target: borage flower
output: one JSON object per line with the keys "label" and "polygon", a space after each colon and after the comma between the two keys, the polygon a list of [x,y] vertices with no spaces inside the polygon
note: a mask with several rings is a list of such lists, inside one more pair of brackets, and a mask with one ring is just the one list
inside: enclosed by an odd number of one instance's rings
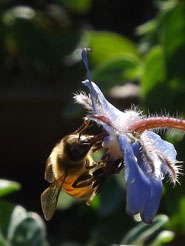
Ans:
{"label": "borage flower", "polygon": [[108,165],[110,165],[118,160],[124,161],[125,167],[125,176],[127,191],[127,204],[126,209],[127,213],[131,215],[140,214],[142,220],[146,223],[151,223],[158,210],[163,188],[162,180],[168,175],[170,179],[174,184],[178,181],[178,177],[181,169],[176,158],[176,151],[173,145],[166,141],[162,140],[160,136],[148,129],[166,127],[170,127],[185,130],[185,121],[168,117],[150,117],[148,118],[142,114],[142,112],[135,109],[131,110],[121,111],[108,102],[99,88],[94,82],[92,82],[88,66],[88,62],[86,54],[87,49],[82,50],[82,58],[86,67],[88,80],[87,80],[82,83],[90,89],[90,95],[86,95],[85,93],[75,94],[75,101],[81,104],[87,108],[89,113],[86,118],[93,121],[102,126],[109,136],[104,137],[103,147],[107,150],[107,154],[110,158]]}

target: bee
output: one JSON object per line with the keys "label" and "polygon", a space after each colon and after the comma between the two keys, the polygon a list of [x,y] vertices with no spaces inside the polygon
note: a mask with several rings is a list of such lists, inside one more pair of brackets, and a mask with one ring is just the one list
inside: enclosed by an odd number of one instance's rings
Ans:
{"label": "bee", "polygon": [[84,129],[88,126],[89,123],[85,122],[81,127],[72,134],[66,136],[62,138],[60,142],[54,147],[46,163],[45,174],[45,180],[52,184],[41,194],[41,205],[45,219],[50,220],[54,214],[61,189],[72,197],[80,199],[85,199],[89,198],[94,191],[93,185],[94,183],[93,168],[98,166],[101,163],[93,161],[92,155],[93,149],[97,149],[100,148],[102,140],[105,134],[93,135],[89,135],[83,134]]}

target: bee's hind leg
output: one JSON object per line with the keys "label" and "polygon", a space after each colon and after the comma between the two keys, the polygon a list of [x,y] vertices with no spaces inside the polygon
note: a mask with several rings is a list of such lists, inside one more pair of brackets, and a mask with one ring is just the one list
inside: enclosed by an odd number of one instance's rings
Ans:
{"label": "bee's hind leg", "polygon": [[74,183],[72,185],[73,188],[80,188],[85,187],[91,185],[93,181],[93,177],[92,175],[88,173],[85,173],[83,174],[79,177],[78,177]]}
{"label": "bee's hind leg", "polygon": [[101,180],[101,181],[94,189],[94,190],[90,196],[86,203],[87,206],[91,206],[90,205],[96,196],[97,195],[99,194],[104,185],[105,181],[106,180]]}

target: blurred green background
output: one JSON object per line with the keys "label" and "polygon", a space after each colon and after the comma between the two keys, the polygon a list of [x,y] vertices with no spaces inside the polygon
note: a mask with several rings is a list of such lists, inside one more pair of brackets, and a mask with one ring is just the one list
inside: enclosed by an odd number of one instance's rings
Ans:
{"label": "blurred green background", "polygon": [[[40,194],[49,185],[44,180],[44,174],[45,162],[56,142],[65,135],[75,130],[82,122],[82,117],[85,113],[80,106],[74,104],[72,96],[74,92],[84,89],[81,81],[86,79],[86,72],[80,56],[81,49],[85,47],[92,47],[92,54],[88,55],[93,80],[97,83],[111,102],[121,110],[136,104],[146,113],[163,115],[168,113],[174,116],[185,117],[185,2],[178,0],[127,1],[117,0],[56,0],[52,1],[36,0],[28,1],[0,0],[0,137],[1,141],[0,160],[0,246],[41,246],[118,245],[122,244],[133,245],[184,245],[185,239],[185,178],[181,175],[180,180],[181,185],[174,187],[170,184],[165,185],[158,215],[152,225],[145,225],[136,217],[132,218],[125,213],[125,194],[124,172],[109,179],[101,193],[88,208],[84,202],[79,202],[62,193],[59,201],[58,208],[51,222],[44,222],[40,204]],[[185,141],[181,132],[168,132],[161,135],[174,144],[178,152],[178,160],[185,160]]]}

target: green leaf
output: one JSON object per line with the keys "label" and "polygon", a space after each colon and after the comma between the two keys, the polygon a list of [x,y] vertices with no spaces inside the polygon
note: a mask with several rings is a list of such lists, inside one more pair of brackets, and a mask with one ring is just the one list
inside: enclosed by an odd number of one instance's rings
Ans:
{"label": "green leaf", "polygon": [[48,245],[45,239],[46,236],[45,227],[42,220],[41,219],[36,213],[27,213],[26,217],[16,226],[15,231],[11,240],[12,245],[17,246],[43,246]]}
{"label": "green leaf", "polygon": [[83,13],[87,12],[91,5],[92,1],[93,0],[69,0],[71,1],[67,0],[59,0],[59,2],[60,2],[66,6],[68,8],[69,8],[74,11],[78,13]]}
{"label": "green leaf", "polygon": [[137,57],[131,56],[128,54],[124,54],[126,55],[121,55],[117,57],[112,59],[105,63],[95,68],[95,69],[92,73],[92,77],[93,81],[101,82],[103,86],[103,90],[104,92],[109,90],[109,89],[115,85],[121,84],[125,81],[139,79],[141,76],[143,69],[143,62],[139,59]]}
{"label": "green leaf", "polygon": [[161,42],[161,46],[154,46],[147,54],[144,60],[144,70],[143,77],[141,81],[142,90],[144,99],[147,107],[151,111],[155,112],[161,110],[161,106],[168,109],[169,112],[176,112],[178,107],[178,111],[180,112],[185,110],[184,105],[184,90],[185,72],[184,68],[185,58],[185,18],[184,14],[185,10],[185,3],[179,3],[178,5],[166,11],[160,23],[159,41]]}
{"label": "green leaf", "polygon": [[136,31],[137,35],[147,35],[152,33],[156,30],[157,26],[156,19],[152,19],[154,20],[151,20],[143,24],[138,27],[137,27]]}
{"label": "green leaf", "polygon": [[[53,12],[59,12],[60,20],[58,24],[56,24],[55,28],[50,27],[51,21],[49,16],[43,13],[35,11],[32,16],[32,18],[22,18],[21,15],[26,14],[23,11],[24,7],[19,7],[17,12],[17,7],[6,10],[4,16],[5,23],[7,22],[7,26],[4,35],[3,44],[10,54],[14,56],[18,56],[23,62],[21,66],[20,66],[24,73],[23,75],[29,79],[29,80],[35,78],[33,81],[37,78],[40,81],[45,81],[45,76],[48,77],[50,70],[60,74],[61,70],[61,66],[64,66],[63,62],[66,56],[72,53],[80,39],[80,34],[78,28],[74,29],[70,26],[66,16],[64,15],[64,11],[57,6],[57,10]],[[31,11],[27,9],[26,13]],[[9,18],[11,23],[8,23]],[[24,32],[24,38],[22,33]]]}
{"label": "green leaf", "polygon": [[149,225],[145,224],[142,222],[127,233],[122,242],[124,244],[142,245],[146,240],[164,225],[168,221],[168,217],[165,215],[159,215],[154,218],[153,224]]}
{"label": "green leaf", "polygon": [[8,26],[8,25],[12,25],[12,24],[15,20],[17,18],[29,19],[27,20],[34,18],[35,14],[35,12],[33,8],[26,6],[17,6],[12,8],[11,8],[4,12],[3,13],[3,17],[2,15],[3,19],[2,17],[4,23]]}
{"label": "green leaf", "polygon": [[162,43],[164,50],[165,58],[167,65],[167,69],[168,77],[179,77],[183,79],[184,82],[185,76],[185,71],[184,67],[185,55],[185,15],[184,16],[185,10],[185,3],[179,3],[176,7],[171,10],[166,16],[164,20],[163,30]]}
{"label": "green leaf", "polygon": [[0,246],[8,246],[8,242],[6,240],[3,236],[0,230]]}
{"label": "green leaf", "polygon": [[4,196],[12,192],[20,190],[21,187],[19,183],[14,181],[4,180],[6,179],[0,179],[0,197]]}
{"label": "green leaf", "polygon": [[167,80],[166,75],[166,68],[164,60],[164,54],[163,50],[161,46],[156,46],[150,50],[146,56],[144,60],[144,64],[143,77],[141,81],[141,86],[142,96],[144,100],[146,108],[150,110],[150,112],[155,112],[160,110],[161,112],[161,104],[163,108],[173,109],[175,105],[174,103],[174,99],[176,95],[174,92],[174,88],[176,87],[177,81],[171,81]]}
{"label": "green leaf", "polygon": [[12,213],[10,218],[8,230],[7,239],[10,240],[12,239],[15,233],[16,227],[25,219],[27,214],[25,209],[22,206],[16,205]]}
{"label": "green leaf", "polygon": [[92,49],[93,55],[88,57],[92,60],[92,62],[97,65],[98,64],[106,63],[110,60],[119,57],[117,56],[126,55],[133,56],[138,58],[139,57],[139,53],[135,45],[128,39],[123,36],[111,32],[95,31],[90,31],[92,32],[87,32],[84,37],[87,42],[88,46]]}
{"label": "green leaf", "polygon": [[[34,213],[26,212],[26,211],[22,206],[18,206],[18,205],[13,208],[13,204],[12,206],[9,202],[0,201],[0,215],[1,213],[0,220],[0,246],[2,245],[25,246],[46,246],[48,245],[46,239],[46,231],[45,226],[43,221],[38,214]],[[5,243],[3,245],[3,242],[7,242]]]}
{"label": "green leaf", "polygon": [[6,238],[8,231],[9,222],[12,211],[14,206],[10,203],[6,201],[0,200],[0,230],[4,238]]}
{"label": "green leaf", "polygon": [[171,218],[167,225],[168,230],[169,229],[173,228],[181,232],[181,234],[184,234],[185,232],[185,198],[184,196],[180,197],[180,193],[178,194],[180,198],[179,199],[177,205],[176,203],[177,207],[173,216],[171,216]]}
{"label": "green leaf", "polygon": [[165,76],[165,72],[164,57],[162,48],[160,46],[156,46],[150,50],[145,57],[144,62],[144,68],[143,77],[141,83],[143,94],[144,97],[146,95],[158,84],[164,83]]}
{"label": "green leaf", "polygon": [[7,216],[7,233],[3,235],[4,237],[7,241],[7,245],[20,246],[46,246],[48,245],[46,239],[46,231],[44,223],[40,216],[35,213],[27,212],[26,211],[23,207],[16,205],[18,206],[15,206],[11,214],[11,215]]}
{"label": "green leaf", "polygon": [[174,232],[165,230],[161,232],[160,232],[155,239],[151,244],[153,246],[160,246],[165,243],[165,244],[171,242],[174,238],[175,235]]}

